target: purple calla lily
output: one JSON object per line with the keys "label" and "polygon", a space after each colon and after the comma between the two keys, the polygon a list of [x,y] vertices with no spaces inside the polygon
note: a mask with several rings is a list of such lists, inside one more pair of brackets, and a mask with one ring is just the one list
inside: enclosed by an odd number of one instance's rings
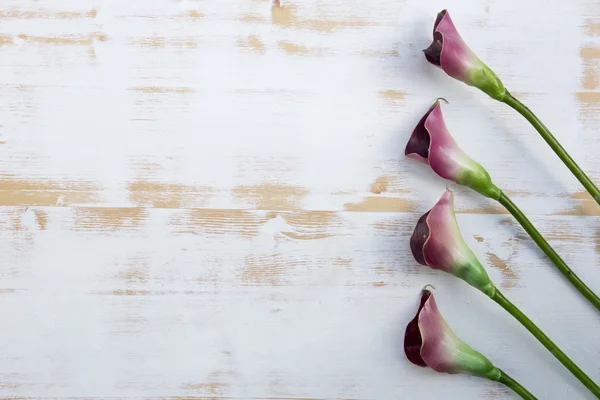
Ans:
{"label": "purple calla lily", "polygon": [[413,364],[424,367],[429,367],[438,372],[453,374],[458,373],[466,373],[490,379],[496,381],[500,380],[501,371],[497,368],[484,356],[460,340],[452,331],[439,312],[432,292],[427,287],[422,290],[419,307],[415,316],[407,326],[404,339],[404,348],[406,356]]}
{"label": "purple calla lily", "polygon": [[478,88],[497,100],[502,100],[505,96],[507,92],[502,82],[490,68],[480,60],[464,41],[458,32],[446,9],[438,13],[434,26],[433,33],[433,40],[430,46],[423,51],[427,60],[431,63],[441,68],[450,76],[467,84]]}
{"label": "purple calla lily", "polygon": [[428,164],[441,177],[472,188],[485,196],[498,199],[501,191],[492,182],[488,172],[483,167],[468,156],[456,143],[450,134],[443,118],[439,98],[421,119],[413,131],[405,149],[406,156]]}
{"label": "purple calla lily", "polygon": [[526,400],[536,400],[538,399],[503,371],[493,365],[489,359],[465,343],[456,336],[446,322],[439,311],[432,292],[427,285],[421,292],[420,302],[416,315],[407,325],[404,338],[404,348],[405,354],[409,361],[417,366],[428,367],[437,372],[450,374],[465,373],[502,383]]}
{"label": "purple calla lily", "polygon": [[475,255],[470,249],[462,237],[456,218],[454,208],[454,197],[451,191],[447,190],[433,207],[418,220],[410,241],[411,250],[417,262],[421,264],[453,275],[465,281],[489,296],[493,297],[497,290],[491,281],[487,273]]}

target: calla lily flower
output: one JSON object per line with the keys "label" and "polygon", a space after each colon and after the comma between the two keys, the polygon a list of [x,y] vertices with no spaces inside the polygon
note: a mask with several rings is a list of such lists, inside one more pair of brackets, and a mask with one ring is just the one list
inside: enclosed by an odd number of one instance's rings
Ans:
{"label": "calla lily flower", "polygon": [[427,164],[441,177],[469,187],[473,189],[487,197],[498,199],[501,190],[492,183],[490,175],[482,166],[472,159],[458,146],[449,132],[443,117],[439,98],[421,119],[413,131],[405,149],[405,155]]}
{"label": "calla lily flower", "polygon": [[452,331],[440,313],[438,309],[432,292],[427,287],[422,290],[419,307],[415,316],[407,326],[404,339],[404,350],[409,361],[418,366],[429,367],[438,372],[451,374],[460,373],[466,373],[498,381],[502,372],[497,368],[484,356],[460,340]]}
{"label": "calla lily flower", "polygon": [[448,189],[436,204],[418,220],[410,241],[411,250],[417,262],[426,266],[449,273],[463,280],[492,298],[497,290],[482,265],[463,239],[456,218],[454,208],[454,194]]}
{"label": "calla lily flower", "polygon": [[434,26],[433,33],[433,40],[430,46],[423,51],[427,60],[431,63],[441,68],[450,76],[467,84],[478,88],[493,98],[501,101],[505,96],[507,92],[502,82],[490,68],[480,60],[464,41],[458,32],[446,9],[438,13]]}
{"label": "calla lily flower", "polygon": [[418,366],[430,368],[437,372],[451,374],[464,373],[484,378],[502,383],[526,400],[538,400],[530,392],[503,371],[493,365],[489,359],[459,339],[450,328],[439,312],[435,299],[431,290],[426,286],[422,291],[419,305],[416,315],[409,323],[406,328],[404,340],[404,348],[405,354],[409,361]]}

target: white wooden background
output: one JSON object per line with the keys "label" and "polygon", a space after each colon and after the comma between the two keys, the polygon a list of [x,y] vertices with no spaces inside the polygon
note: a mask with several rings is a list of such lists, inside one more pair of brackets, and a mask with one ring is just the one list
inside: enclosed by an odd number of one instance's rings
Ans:
{"label": "white wooden background", "polygon": [[[448,77],[425,62],[421,50],[428,46],[436,13],[447,7],[465,40],[544,121],[593,179],[600,184],[600,2],[596,0],[429,0],[293,0],[277,5],[268,0],[0,0],[0,398],[180,399],[516,399],[502,386],[471,377],[442,375],[410,365],[402,353],[403,331],[414,313],[421,286],[434,283],[441,311],[457,334],[543,399],[591,399],[576,380],[514,320],[481,294],[452,278],[420,267],[409,252],[408,241],[417,218],[437,201],[447,185],[423,166],[403,157],[404,145],[415,124],[438,95],[451,101],[443,106],[447,122],[460,145],[489,169],[497,184],[507,190],[574,269],[595,291],[600,291],[600,211],[526,121],[505,106]],[[600,316],[567,283],[505,212],[470,191],[454,187],[462,232],[499,286],[591,376],[600,382]]]}

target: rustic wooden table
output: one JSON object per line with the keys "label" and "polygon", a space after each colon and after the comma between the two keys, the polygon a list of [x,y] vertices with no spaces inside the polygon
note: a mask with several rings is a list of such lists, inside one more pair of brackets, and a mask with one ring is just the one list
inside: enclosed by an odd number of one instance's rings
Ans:
{"label": "rustic wooden table", "polygon": [[[600,1],[531,0],[431,1],[306,0],[272,4],[270,0],[38,0],[0,0],[0,398],[187,399],[502,399],[517,398],[501,386],[470,377],[437,374],[408,364],[402,350],[403,330],[416,309],[419,290],[428,282],[436,286],[439,307],[455,332],[543,399],[590,399],[584,388],[510,316],[464,283],[417,265],[407,243],[418,217],[435,203],[448,184],[402,154],[414,125],[437,96],[445,96],[444,117],[460,145],[489,170],[498,185],[506,189],[573,268],[593,289],[600,291],[600,210],[524,119],[505,106],[448,77],[425,62],[421,50],[428,45],[436,12],[447,7],[466,41],[543,120],[595,181],[600,183]],[[549,263],[508,214],[470,191],[453,186],[462,233],[500,287],[592,377],[600,380],[600,317]]]}

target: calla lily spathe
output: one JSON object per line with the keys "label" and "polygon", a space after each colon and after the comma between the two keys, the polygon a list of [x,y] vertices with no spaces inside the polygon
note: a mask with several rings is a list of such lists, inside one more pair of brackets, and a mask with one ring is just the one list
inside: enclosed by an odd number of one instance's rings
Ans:
{"label": "calla lily spathe", "polygon": [[492,183],[489,173],[479,164],[471,158],[458,146],[449,132],[444,120],[439,98],[421,119],[413,131],[405,149],[406,156],[428,164],[441,177],[472,188],[485,196],[497,199],[501,191]]}
{"label": "calla lily spathe", "polygon": [[449,273],[463,280],[491,297],[495,294],[496,289],[484,268],[475,255],[467,245],[462,236],[456,219],[454,207],[454,194],[448,189],[433,207],[418,220],[410,241],[410,246],[414,257],[420,264]]}
{"label": "calla lily spathe", "polygon": [[418,309],[416,315],[407,325],[404,338],[404,347],[405,355],[411,363],[423,367],[428,367],[437,372],[451,374],[464,373],[484,378],[502,383],[526,400],[536,400],[538,399],[503,371],[493,365],[491,361],[479,352],[475,350],[458,338],[447,324],[439,311],[432,292],[427,285],[422,291]]}
{"label": "calla lily spathe", "polygon": [[480,60],[464,41],[458,32],[446,9],[438,13],[434,26],[433,33],[433,40],[430,46],[423,51],[427,60],[431,63],[441,68],[450,76],[467,84],[478,88],[493,98],[501,101],[507,93],[502,82],[490,68]]}
{"label": "calla lily spathe", "polygon": [[466,373],[498,381],[502,372],[497,368],[484,356],[460,340],[452,331],[440,313],[432,293],[427,287],[422,290],[419,307],[415,316],[407,326],[404,339],[404,348],[406,356],[413,364],[425,367],[429,367],[438,372],[451,374],[460,373]]}

